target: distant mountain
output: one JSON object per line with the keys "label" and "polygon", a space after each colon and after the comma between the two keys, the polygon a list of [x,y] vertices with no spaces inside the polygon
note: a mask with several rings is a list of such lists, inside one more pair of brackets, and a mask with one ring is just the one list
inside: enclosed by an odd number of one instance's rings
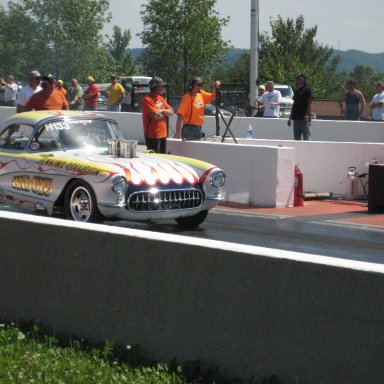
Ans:
{"label": "distant mountain", "polygon": [[145,48],[130,48],[126,50],[128,51],[128,52],[132,54],[132,55],[135,60],[143,53],[144,49]]}
{"label": "distant mountain", "polygon": [[[244,51],[248,51],[245,49],[232,48],[229,52],[227,60],[228,64],[232,64],[236,62]],[[136,59],[143,53],[144,49],[145,48],[130,48],[126,50],[131,53],[134,59]]]}
{"label": "distant mountain", "polygon": [[[384,71],[384,53],[369,53],[357,50],[350,50],[344,51],[338,50],[334,50],[333,55],[338,55],[342,58],[337,68],[337,71],[340,72],[344,71],[348,72],[352,71],[355,66],[359,65],[366,66],[370,66],[375,72],[379,72]],[[234,64],[240,57],[243,52],[248,50],[236,48],[232,48],[229,52],[227,60],[228,65]],[[140,56],[144,49],[145,48],[133,48],[128,50],[133,56],[136,60]]]}
{"label": "distant mountain", "polygon": [[356,50],[350,50],[344,51],[334,50],[334,55],[339,55],[341,58],[340,64],[339,64],[337,69],[339,72],[344,71],[351,72],[355,66],[360,65],[365,66],[369,66],[376,72],[384,71],[384,53],[367,53],[362,51]]}

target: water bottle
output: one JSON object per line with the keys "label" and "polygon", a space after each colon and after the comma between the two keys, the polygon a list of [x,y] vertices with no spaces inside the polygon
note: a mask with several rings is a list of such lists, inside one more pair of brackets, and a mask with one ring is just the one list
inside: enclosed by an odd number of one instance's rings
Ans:
{"label": "water bottle", "polygon": [[253,137],[253,129],[251,124],[249,124],[247,131],[247,139],[252,139]]}

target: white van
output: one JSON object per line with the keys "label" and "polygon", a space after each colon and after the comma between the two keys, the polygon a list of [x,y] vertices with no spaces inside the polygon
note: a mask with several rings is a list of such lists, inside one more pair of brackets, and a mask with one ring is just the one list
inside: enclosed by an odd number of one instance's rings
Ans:
{"label": "white van", "polygon": [[289,118],[291,111],[293,103],[293,97],[294,93],[291,87],[287,85],[275,84],[273,89],[280,91],[280,92],[282,96],[282,102],[280,105],[280,117],[284,117]]}
{"label": "white van", "polygon": [[122,101],[122,111],[135,111],[139,112],[140,109],[138,104],[140,100],[135,101],[135,105],[133,107],[131,100],[133,84],[145,85],[139,89],[134,90],[139,93],[145,94],[149,93],[149,81],[153,78],[146,76],[123,76],[118,80],[120,84],[122,84],[125,89],[125,95]]}
{"label": "white van", "polygon": [[119,79],[119,83],[124,87],[125,91],[125,95],[123,100],[121,103],[121,108],[122,112],[134,111],[135,109],[131,102],[132,90],[133,83],[147,85],[139,89],[138,92],[143,93],[149,93],[149,88],[148,84],[152,77],[146,76],[124,76]]}

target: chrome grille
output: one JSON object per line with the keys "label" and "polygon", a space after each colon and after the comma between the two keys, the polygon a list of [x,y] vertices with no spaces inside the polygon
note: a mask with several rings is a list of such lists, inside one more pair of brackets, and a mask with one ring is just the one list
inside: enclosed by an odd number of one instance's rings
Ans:
{"label": "chrome grille", "polygon": [[191,189],[186,190],[175,190],[167,191],[145,192],[137,192],[132,194],[129,198],[127,204],[128,209],[132,211],[155,211],[178,210],[190,209],[200,207],[202,203],[202,194],[199,190]]}

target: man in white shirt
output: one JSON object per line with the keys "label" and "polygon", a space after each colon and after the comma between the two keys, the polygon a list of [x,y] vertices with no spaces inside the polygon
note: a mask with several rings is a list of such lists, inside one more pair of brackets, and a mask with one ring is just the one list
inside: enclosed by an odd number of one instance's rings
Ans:
{"label": "man in white shirt", "polygon": [[383,121],[384,119],[384,82],[380,81],[374,84],[376,88],[377,93],[374,96],[370,105],[372,112],[372,120],[379,121]]}
{"label": "man in white shirt", "polygon": [[1,78],[1,80],[0,89],[4,90],[4,102],[5,106],[8,106],[15,107],[16,103],[16,99],[18,88],[17,84],[14,82],[14,78],[12,75],[8,75],[6,84]]}
{"label": "man in white shirt", "polygon": [[256,101],[260,105],[264,105],[264,117],[270,117],[275,118],[280,117],[280,105],[282,101],[282,97],[280,91],[274,89],[274,83],[271,81],[267,81],[265,85],[267,91]]}
{"label": "man in white shirt", "polygon": [[35,70],[29,73],[28,78],[28,84],[23,87],[20,91],[17,98],[16,103],[16,109],[17,113],[23,112],[24,111],[24,107],[27,102],[33,94],[41,90],[40,83],[41,76],[39,72]]}

